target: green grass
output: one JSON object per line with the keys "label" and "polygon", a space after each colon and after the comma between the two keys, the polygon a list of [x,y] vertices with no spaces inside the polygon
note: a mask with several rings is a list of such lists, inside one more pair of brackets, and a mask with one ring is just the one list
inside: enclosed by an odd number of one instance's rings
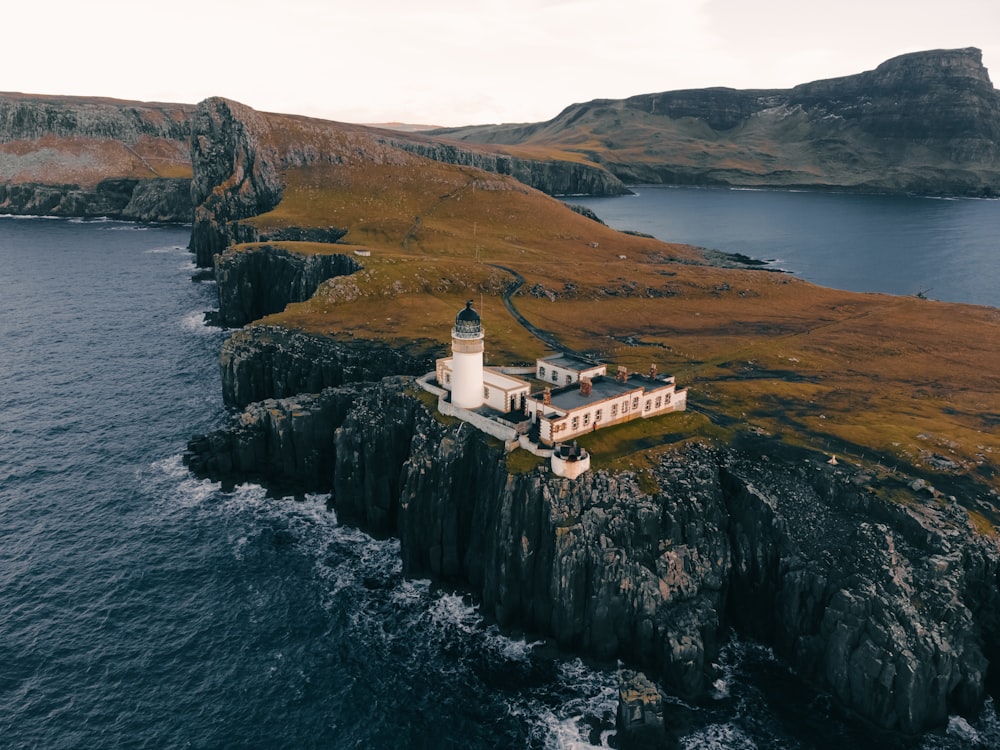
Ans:
{"label": "green grass", "polygon": [[636,419],[594,431],[578,438],[577,442],[590,453],[592,469],[627,469],[641,472],[652,465],[654,457],[659,453],[677,446],[695,437],[707,437],[722,435],[705,416],[692,412],[677,412],[646,419]]}
{"label": "green grass", "polygon": [[548,465],[548,459],[543,457],[537,456],[523,449],[518,449],[508,453],[506,459],[507,471],[511,474],[525,474],[541,466]]}

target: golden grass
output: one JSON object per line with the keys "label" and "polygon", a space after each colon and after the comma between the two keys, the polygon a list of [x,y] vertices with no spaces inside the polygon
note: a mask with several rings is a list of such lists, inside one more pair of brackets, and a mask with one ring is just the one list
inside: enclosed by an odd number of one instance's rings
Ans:
{"label": "golden grass", "polygon": [[[361,246],[371,251],[359,273],[323,284],[312,299],[269,318],[267,322],[336,336],[384,340],[426,356],[445,355],[454,315],[470,297],[483,316],[489,362],[495,364],[530,361],[547,350],[504,309],[503,294],[514,281],[510,268],[526,280],[513,303],[532,324],[555,335],[563,345],[642,372],[653,362],[690,390],[689,402],[707,415],[670,416],[639,426],[603,430],[590,448],[597,466],[643,469],[658,437],[679,435],[727,441],[738,431],[752,430],[860,463],[900,465],[933,474],[935,455],[957,463],[954,472],[1000,490],[1000,345],[1000,310],[821,288],[782,274],[696,265],[700,255],[695,249],[619,233],[569,211],[564,205],[510,179],[402,154],[366,160],[359,133],[347,134],[353,151],[339,163],[289,169],[285,197],[275,210],[252,220],[260,226],[336,226],[348,229],[344,246],[331,246],[334,253]],[[319,248],[282,242],[295,251],[316,252]]]}

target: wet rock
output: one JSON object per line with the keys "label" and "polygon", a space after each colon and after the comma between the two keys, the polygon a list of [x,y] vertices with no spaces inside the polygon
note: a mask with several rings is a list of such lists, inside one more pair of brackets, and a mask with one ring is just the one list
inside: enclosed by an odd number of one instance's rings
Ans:
{"label": "wet rock", "polygon": [[330,278],[353,273],[361,267],[351,256],[343,254],[301,254],[271,245],[238,249],[231,248],[214,256],[214,271],[219,297],[218,323],[227,326],[240,326],[269,314],[282,311],[289,303],[305,301],[313,295],[320,283]]}
{"label": "wet rock", "polygon": [[666,737],[664,727],[664,707],[663,700],[655,684],[643,673],[623,669],[619,674],[619,696],[616,722],[618,745],[623,750],[636,750],[662,748],[665,744]]}

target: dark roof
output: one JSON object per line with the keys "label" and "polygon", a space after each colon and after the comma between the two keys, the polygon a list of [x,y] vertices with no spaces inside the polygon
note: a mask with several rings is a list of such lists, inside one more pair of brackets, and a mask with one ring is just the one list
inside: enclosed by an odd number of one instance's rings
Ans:
{"label": "dark roof", "polygon": [[552,391],[551,396],[551,404],[556,407],[568,411],[600,401],[622,395],[642,388],[641,384],[625,382],[619,382],[613,378],[598,376],[592,380],[591,392],[589,396],[584,396],[578,384]]}
{"label": "dark roof", "polygon": [[470,300],[466,302],[466,307],[457,314],[456,321],[471,322],[480,322],[480,316],[472,307],[473,302]]}

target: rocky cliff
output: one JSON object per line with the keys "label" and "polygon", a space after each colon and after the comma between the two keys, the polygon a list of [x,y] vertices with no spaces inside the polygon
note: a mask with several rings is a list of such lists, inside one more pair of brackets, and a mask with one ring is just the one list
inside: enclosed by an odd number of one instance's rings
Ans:
{"label": "rocky cliff", "polygon": [[238,221],[268,211],[278,204],[283,187],[277,156],[268,144],[269,125],[267,118],[240,104],[220,98],[212,98],[199,103],[192,118],[191,155],[194,176],[191,185],[191,196],[195,209],[190,247],[195,254],[198,267],[211,267],[213,256],[236,242],[258,241],[258,235],[247,236],[238,234]]}
{"label": "rocky cliff", "polygon": [[388,143],[405,150],[441,162],[475,167],[484,171],[512,176],[521,182],[551,195],[574,195],[611,196],[632,194],[623,182],[605,169],[592,164],[561,160],[541,160],[521,158],[501,153],[476,150],[453,143],[445,143],[411,136],[409,140],[387,139]]}
{"label": "rocky cliff", "polygon": [[341,254],[300,254],[281,247],[265,244],[241,249],[231,248],[220,254],[214,256],[214,270],[219,296],[218,323],[227,326],[241,326],[270,314],[283,310],[289,303],[305,301],[312,296],[321,282],[333,277],[351,274],[360,269],[360,265],[352,256]]}
{"label": "rocky cliff", "polygon": [[188,143],[191,107],[183,105],[148,103],[98,99],[0,94],[0,213],[81,217],[102,216],[133,221],[191,222],[192,211],[189,181]]}
{"label": "rocky cliff", "polygon": [[279,326],[252,325],[235,332],[223,345],[220,355],[220,367],[224,400],[227,405],[241,407],[263,399],[288,397],[303,393],[315,393],[327,387],[376,379],[393,374],[422,374],[434,368],[433,359],[416,359],[398,348],[377,342],[365,341],[350,342],[316,334],[288,330]]}
{"label": "rocky cliff", "polygon": [[951,711],[974,712],[985,695],[987,670],[1000,642],[1000,597],[997,592],[997,545],[972,533],[965,512],[951,500],[905,505],[880,498],[873,479],[802,453],[781,461],[769,447],[718,450],[697,445],[665,455],[654,469],[656,492],[643,491],[632,473],[593,472],[573,481],[556,478],[543,469],[509,475],[502,447],[462,423],[443,425],[414,394],[408,379],[394,379],[323,390],[319,395],[254,404],[229,429],[191,441],[187,462],[194,470],[231,481],[247,479],[331,491],[337,512],[376,533],[399,535],[406,574],[431,576],[476,590],[485,611],[503,624],[548,634],[565,647],[604,657],[617,656],[656,671],[671,690],[688,697],[700,695],[712,679],[712,660],[730,625],[773,646],[804,679],[831,693],[846,710],[880,727],[912,733],[943,722]]}
{"label": "rocky cliff", "polygon": [[[576,161],[532,160],[475,148],[437,142],[421,137],[387,136],[383,130],[283,115],[267,115],[226,99],[212,98],[200,103],[192,116],[191,161],[193,166],[192,199],[195,206],[191,246],[200,267],[211,267],[212,257],[234,243],[305,239],[335,243],[349,231],[346,227],[304,225],[301,214],[295,222],[266,227],[249,220],[274,209],[285,195],[288,172],[310,168],[332,170],[362,163],[418,171],[426,168],[427,159],[509,176],[551,194],[584,193],[598,195],[616,195],[629,192],[620,181],[602,168]],[[380,184],[372,191],[383,192],[387,185]]]}
{"label": "rocky cliff", "polygon": [[436,136],[480,143],[541,147],[582,153],[626,182],[832,188],[873,191],[1000,196],[1000,93],[993,87],[978,48],[915,52],[888,60],[873,71],[776,90],[702,89],[639,95],[623,100],[599,100],[570,106],[551,121],[528,125],[484,126],[433,131]]}
{"label": "rocky cliff", "polygon": [[36,183],[0,185],[0,213],[34,216],[88,217],[104,217],[127,221],[177,223],[188,223],[191,219],[190,181],[185,178],[165,179],[161,178],[141,179],[114,178],[100,181],[94,188],[88,189],[76,184],[65,185]]}

